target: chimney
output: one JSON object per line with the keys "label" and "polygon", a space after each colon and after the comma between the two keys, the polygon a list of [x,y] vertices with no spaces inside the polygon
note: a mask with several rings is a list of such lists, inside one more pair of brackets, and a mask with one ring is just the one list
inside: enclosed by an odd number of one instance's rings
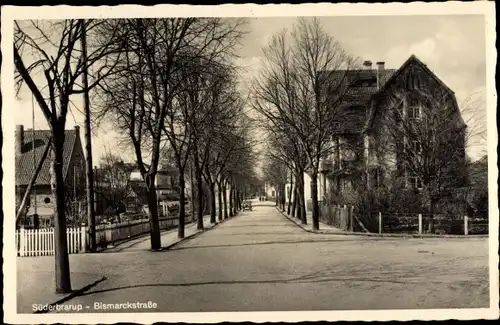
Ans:
{"label": "chimney", "polygon": [[23,125],[16,125],[15,136],[15,148],[16,154],[22,154],[22,149],[24,142],[24,129]]}
{"label": "chimney", "polygon": [[385,62],[380,61],[376,63],[377,67],[377,89],[380,89],[381,85],[380,79],[381,73],[385,68]]}
{"label": "chimney", "polygon": [[366,70],[371,70],[372,68],[372,62],[370,61],[364,61],[363,65]]}

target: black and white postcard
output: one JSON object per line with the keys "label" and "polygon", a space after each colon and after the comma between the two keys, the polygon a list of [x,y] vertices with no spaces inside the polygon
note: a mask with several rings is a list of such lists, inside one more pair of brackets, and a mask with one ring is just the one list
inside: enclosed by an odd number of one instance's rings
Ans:
{"label": "black and white postcard", "polygon": [[166,322],[281,321],[498,319],[498,223],[496,94],[494,82],[496,59],[494,2],[423,3],[177,6],[53,7],[3,7],[1,13],[3,128],[4,286],[5,323],[67,323]]}

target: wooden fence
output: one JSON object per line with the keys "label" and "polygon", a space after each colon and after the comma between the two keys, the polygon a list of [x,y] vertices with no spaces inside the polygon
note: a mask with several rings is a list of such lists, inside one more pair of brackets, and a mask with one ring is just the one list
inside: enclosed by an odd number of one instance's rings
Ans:
{"label": "wooden fence", "polygon": [[319,215],[320,222],[330,225],[343,230],[350,231],[354,231],[356,224],[354,220],[353,207],[345,206],[340,206],[324,205],[322,204],[318,207],[320,208]]}
{"label": "wooden fence", "polygon": [[[16,231],[16,244],[18,256],[39,256],[54,255],[54,228],[30,229],[22,228]],[[143,220],[137,220],[108,225],[98,225],[96,228],[96,238],[98,246],[102,249],[107,247],[150,232],[150,224],[148,219]],[[67,228],[67,237],[68,251],[70,254],[83,253],[88,251],[88,238],[87,227]],[[172,217],[170,218],[159,218],[160,230],[172,228],[178,225],[178,217]]]}
{"label": "wooden fence", "polygon": [[[22,228],[16,231],[16,245],[18,253],[18,256],[39,256],[54,255],[54,228],[32,229],[26,229]],[[67,236],[68,252],[71,254],[85,252],[86,248],[86,227],[82,227],[78,228],[67,228]]]}
{"label": "wooden fence", "polygon": [[[320,205],[320,222],[327,224],[346,231],[365,232],[380,233],[378,234],[389,233],[422,234],[428,233],[428,226],[431,220],[429,216],[418,214],[401,214],[371,213],[366,217],[359,216],[354,207],[344,206],[340,206]],[[434,234],[447,235],[463,235],[488,234],[488,219],[482,218],[471,218],[467,216],[451,217],[446,217],[436,216],[432,219],[434,224]]]}

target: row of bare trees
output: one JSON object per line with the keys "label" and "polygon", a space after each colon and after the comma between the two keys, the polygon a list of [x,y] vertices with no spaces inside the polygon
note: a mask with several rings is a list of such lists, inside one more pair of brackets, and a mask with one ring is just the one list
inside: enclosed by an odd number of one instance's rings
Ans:
{"label": "row of bare trees", "polygon": [[312,19],[302,18],[294,27],[292,32],[284,31],[273,36],[268,45],[263,48],[264,60],[260,76],[255,80],[252,90],[252,106],[260,115],[261,119],[260,123],[269,135],[267,154],[277,163],[285,165],[294,179],[294,189],[298,214],[303,223],[307,223],[304,192],[304,172],[309,172],[311,179],[313,229],[319,229],[319,208],[317,187],[320,161],[326,156],[331,148],[331,135],[338,130],[342,112],[339,107],[346,93],[342,76],[338,78],[333,78],[333,73],[341,69],[345,72],[353,68],[358,61],[346,52],[339,42],[325,32],[317,18]]}
{"label": "row of bare trees", "polygon": [[[113,124],[133,150],[135,161],[144,182],[151,230],[151,249],[161,249],[157,200],[156,181],[162,153],[171,158],[178,172],[180,199],[178,238],[183,238],[186,215],[186,180],[191,169],[194,176],[191,180],[196,206],[198,229],[203,229],[203,188],[208,184],[211,201],[211,222],[216,222],[216,191],[219,197],[219,220],[234,215],[240,207],[247,178],[253,175],[254,157],[252,147],[250,124],[245,117],[243,98],[238,88],[235,61],[238,45],[245,32],[246,21],[239,19],[201,18],[166,18],[154,19],[63,20],[59,21],[21,21],[15,23],[14,57],[19,89],[24,84],[32,92],[45,117],[53,135],[51,161],[52,185],[56,205],[54,217],[56,268],[56,292],[71,292],[66,234],[65,194],[63,168],[63,151],[66,120],[76,96],[84,95],[84,106],[91,106],[92,118],[96,125],[105,120]],[[89,218],[95,218],[94,213],[89,211]]]}

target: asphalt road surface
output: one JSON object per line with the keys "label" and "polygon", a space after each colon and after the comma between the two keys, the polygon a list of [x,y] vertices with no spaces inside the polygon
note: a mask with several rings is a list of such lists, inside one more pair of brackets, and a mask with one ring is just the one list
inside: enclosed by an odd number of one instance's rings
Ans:
{"label": "asphalt road surface", "polygon": [[[83,312],[197,312],[245,311],[351,310],[368,309],[472,308],[489,307],[488,264],[488,238],[442,238],[426,239],[380,238],[340,235],[323,235],[308,233],[289,221],[272,206],[259,206],[257,201],[253,211],[248,211],[170,250],[161,252],[140,251],[72,256],[71,269],[104,275],[108,278],[83,295],[70,300],[66,304],[84,306]],[[133,307],[134,301],[146,304]]]}

